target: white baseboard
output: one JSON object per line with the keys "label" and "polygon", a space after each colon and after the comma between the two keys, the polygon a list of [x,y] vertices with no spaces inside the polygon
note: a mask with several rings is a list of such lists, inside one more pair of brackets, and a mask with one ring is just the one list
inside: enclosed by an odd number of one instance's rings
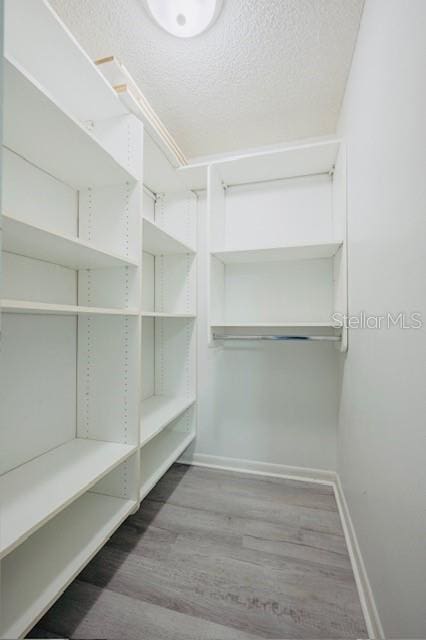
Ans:
{"label": "white baseboard", "polygon": [[311,482],[323,484],[333,487],[356,583],[369,637],[374,640],[385,638],[382,625],[380,620],[374,598],[352,521],[339,476],[335,471],[302,467],[298,467],[248,460],[215,456],[204,454],[194,453],[183,457],[178,462],[185,464],[253,474],[258,475]]}
{"label": "white baseboard", "polygon": [[335,472],[327,470],[306,468],[241,459],[216,456],[195,453],[189,456],[183,456],[179,462],[196,466],[202,466],[231,471],[236,471],[272,477],[276,477],[329,484],[334,484],[335,480]]}
{"label": "white baseboard", "polygon": [[381,639],[385,638],[383,627],[379,616],[374,597],[359,544],[357,538],[356,533],[345,496],[340,478],[336,473],[336,480],[334,486],[334,490],[348,550],[364,616],[366,623],[369,637],[375,639]]}

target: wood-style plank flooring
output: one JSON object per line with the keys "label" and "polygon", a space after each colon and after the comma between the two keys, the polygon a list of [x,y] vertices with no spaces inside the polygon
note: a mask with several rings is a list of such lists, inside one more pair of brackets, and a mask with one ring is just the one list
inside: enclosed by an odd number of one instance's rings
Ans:
{"label": "wood-style plank flooring", "polygon": [[32,631],[30,638],[98,638],[129,640],[240,640],[258,638],[365,638],[367,634],[332,488],[318,484],[264,477],[175,464],[144,501],[139,511],[125,522]]}

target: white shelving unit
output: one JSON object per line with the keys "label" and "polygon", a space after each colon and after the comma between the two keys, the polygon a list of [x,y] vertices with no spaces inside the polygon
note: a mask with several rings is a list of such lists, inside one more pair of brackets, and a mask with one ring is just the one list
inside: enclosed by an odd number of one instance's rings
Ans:
{"label": "white shelving unit", "polygon": [[[196,201],[165,156],[150,138],[145,138],[143,123],[121,100],[44,0],[5,0],[4,119],[2,183],[0,315],[1,321],[0,401],[3,415],[0,452],[0,638],[17,638],[25,635],[130,513],[136,511],[142,498],[196,436],[196,355]],[[156,190],[149,196],[145,185]],[[147,446],[156,456],[147,456]]]}
{"label": "white shelving unit", "polygon": [[93,492],[87,492],[49,522],[2,561],[2,632],[5,638],[16,638],[27,633],[37,619],[47,611],[61,593],[79,573],[81,569],[99,550],[134,508],[134,501]]}
{"label": "white shelving unit", "polygon": [[142,428],[141,437],[141,446],[145,446],[149,441],[159,433],[168,425],[182,414],[194,404],[196,400],[195,396],[179,396],[171,397],[154,395],[142,402],[141,421]]}
{"label": "white shelving unit", "polygon": [[153,193],[145,192],[143,218],[142,262],[143,266],[142,299],[142,393],[140,433],[141,441],[141,468],[140,499],[143,499],[169,467],[195,438],[196,412],[196,263],[195,251],[196,237],[196,199],[181,182],[179,190],[167,191],[170,184],[170,167],[164,174],[163,188],[158,163],[155,182],[160,191]]}
{"label": "white shelving unit", "polygon": [[194,439],[195,434],[192,428],[188,428],[188,419],[193,423],[194,417],[194,408],[188,408],[187,413],[171,423],[154,438],[149,441],[142,449],[141,454],[141,484],[140,495],[141,501],[149,493],[158,481],[167,470],[181,455]]}
{"label": "white shelving unit", "polygon": [[[340,347],[344,351],[347,346],[346,331],[339,326],[335,318],[336,313],[345,313],[347,305],[346,211],[344,201],[333,189],[333,170],[339,153],[344,153],[339,140],[328,141],[229,158],[209,164],[207,174],[207,207],[210,253],[209,337],[211,345],[223,347],[225,343],[212,339],[224,335],[260,336],[267,334],[305,337],[310,335],[341,336]],[[190,168],[182,169],[188,183],[192,174]],[[197,167],[192,177],[198,180],[201,176],[201,167]]]}
{"label": "white shelving unit", "polygon": [[105,475],[132,455],[135,451],[135,446],[77,438],[54,449],[8,472],[0,477],[0,492],[4,499],[2,503],[2,533],[0,547],[0,558],[11,551],[57,513],[86,491]]}

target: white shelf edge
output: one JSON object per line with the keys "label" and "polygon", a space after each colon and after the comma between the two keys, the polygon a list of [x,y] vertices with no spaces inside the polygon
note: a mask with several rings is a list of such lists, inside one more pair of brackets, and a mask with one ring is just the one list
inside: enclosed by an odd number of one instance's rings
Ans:
{"label": "white shelf edge", "polygon": [[[271,179],[276,180],[301,177],[318,174],[328,174],[333,168],[334,164],[341,141],[338,137],[324,140],[268,149],[249,153],[223,157],[212,162],[212,167],[216,167],[225,185],[229,187],[238,184],[247,184],[266,181]],[[295,156],[305,155],[302,162],[296,162],[297,169],[295,166],[284,168],[285,160],[294,160]],[[265,174],[264,168],[267,164],[270,170]],[[316,155],[315,161],[312,166],[312,154]],[[235,179],[235,167],[239,167],[237,175]],[[274,167],[271,171],[271,162]],[[256,164],[256,170],[252,169]],[[241,171],[242,165],[245,168]]]}
{"label": "white shelf edge", "polygon": [[[182,402],[181,406],[180,406],[168,416],[166,420],[160,421],[158,427],[146,436],[144,438],[142,432],[144,417],[141,418],[141,438],[140,447],[141,449],[145,446],[154,438],[158,435],[174,420],[183,414],[187,410],[196,403],[196,399],[195,395],[190,398],[181,398]],[[162,397],[160,396],[152,396],[146,400],[149,400],[154,397]]]}
{"label": "white shelf edge", "polygon": [[[221,168],[226,172],[227,167],[237,163],[250,163],[258,161],[270,161],[276,159],[280,162],[282,157],[291,156],[293,153],[314,151],[323,149],[332,151],[338,148],[342,142],[341,138],[337,137],[327,137],[325,139],[289,145],[279,145],[261,150],[248,151],[235,154],[223,155],[216,155],[212,157],[189,163],[188,165],[181,167],[177,170],[185,182],[188,188],[195,190],[205,190],[207,187],[207,178],[208,168],[211,167],[221,172]],[[332,169],[332,164],[322,167],[324,174]],[[296,172],[292,177],[300,177],[299,172]],[[253,181],[250,177],[245,183],[249,184]],[[277,170],[277,175],[281,172]],[[310,170],[307,175],[311,175]]]}
{"label": "white shelf edge", "polygon": [[178,313],[157,312],[145,311],[140,312],[141,317],[163,318],[167,319],[168,318],[172,319],[173,318],[180,319],[178,318],[187,319],[196,319],[196,314]]}
{"label": "white shelf edge", "polygon": [[320,328],[341,329],[341,327],[330,322],[303,322],[305,321],[297,322],[296,321],[290,322],[277,321],[275,322],[231,322],[211,323],[210,328],[233,328],[237,327],[244,328],[281,328],[279,327],[288,328]]}
{"label": "white shelf edge", "polygon": [[[128,266],[137,267],[138,263],[120,255],[97,248],[93,243],[89,243],[65,234],[60,234],[24,221],[5,213],[2,214],[3,223],[3,250],[12,253],[57,264],[75,269],[106,268],[115,266],[120,267]],[[93,258],[100,257],[104,263],[104,267],[96,265],[94,261],[84,261],[84,259],[78,267],[78,261],[65,260],[57,261],[48,258],[47,253],[35,251],[18,251],[8,247],[7,237],[8,233],[8,226],[15,225],[15,232],[19,232],[19,227],[30,232],[40,236],[45,236],[46,240],[53,243],[57,242],[68,246],[73,249],[86,251],[88,255],[93,254]]]}
{"label": "white shelf edge", "polygon": [[[195,248],[189,245],[161,227],[155,222],[143,216],[143,225],[154,230],[161,238],[161,236],[165,238],[167,242],[171,243],[176,245],[178,249],[175,251],[165,251],[163,254],[158,252],[151,255],[164,255],[195,254],[196,252]],[[148,247],[144,246],[145,231],[143,234],[143,251],[147,253],[151,253]]]}
{"label": "white shelf edge", "polygon": [[[211,256],[215,257],[226,264],[239,263],[249,263],[267,261],[303,260],[312,259],[332,258],[340,249],[343,245],[343,240],[335,240],[331,241],[326,241],[272,246],[268,247],[235,249],[229,248],[218,248],[211,251]],[[314,254],[317,249],[317,255]]]}
{"label": "white shelf edge", "polygon": [[[219,158],[212,159],[210,164],[215,165],[220,165],[242,160],[277,156],[281,154],[290,154],[295,152],[325,147],[332,147],[341,144],[343,138],[337,137],[332,137],[327,139],[288,145],[289,146],[280,146],[273,148],[226,156]],[[201,162],[194,165],[199,166],[205,164]]]}
{"label": "white shelf edge", "polygon": [[20,313],[35,314],[58,315],[99,315],[122,316],[138,316],[140,312],[136,309],[120,309],[108,308],[90,307],[75,305],[54,304],[48,303],[17,300],[5,299],[0,299],[0,311],[4,313]]}
{"label": "white shelf edge", "polygon": [[[122,506],[116,516],[115,520],[110,527],[104,531],[97,532],[93,537],[89,544],[79,552],[74,568],[70,570],[67,576],[62,580],[56,576],[56,580],[58,584],[50,588],[50,592],[44,599],[44,603],[33,607],[37,612],[33,611],[29,612],[18,621],[16,621],[4,629],[0,629],[1,637],[10,638],[24,637],[31,629],[42,617],[78,575],[81,571],[100,550],[116,530],[126,519],[131,514],[138,504],[137,500],[130,500],[87,492],[87,496],[92,500],[96,497],[96,500],[106,502],[117,501],[117,505],[121,500]],[[44,530],[42,529],[34,535],[36,536]],[[68,508],[72,509],[76,503],[74,503]],[[46,526],[54,523],[53,519]],[[62,512],[57,517],[61,518]]]}
{"label": "white shelf edge", "polygon": [[[88,440],[88,442],[94,443],[99,442],[99,445],[114,444],[125,450],[101,471],[96,474],[75,492],[70,492],[68,496],[63,502],[59,503],[53,508],[42,518],[35,522],[24,531],[14,537],[12,541],[0,547],[0,559],[6,556],[28,539],[31,535],[39,529],[85,493],[109,473],[135,453],[138,449],[137,445],[123,445],[119,443],[115,443],[100,441]],[[61,445],[14,469],[0,477],[0,481],[6,479],[8,475],[19,472],[19,469],[23,469],[35,463],[45,456],[49,457],[56,451],[77,440],[86,440],[77,438],[69,443]]]}
{"label": "white shelf edge", "polygon": [[192,431],[174,450],[164,461],[162,465],[158,468],[156,472],[151,475],[150,478],[145,481],[141,487],[140,492],[140,500],[142,501],[171,466],[180,456],[196,437],[196,432]]}

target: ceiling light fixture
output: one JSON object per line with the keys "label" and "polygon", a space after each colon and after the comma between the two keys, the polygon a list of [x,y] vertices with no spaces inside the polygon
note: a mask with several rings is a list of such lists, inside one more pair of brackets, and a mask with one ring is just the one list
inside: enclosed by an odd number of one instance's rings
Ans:
{"label": "ceiling light fixture", "polygon": [[187,38],[196,36],[206,31],[215,21],[219,14],[223,4],[223,0],[144,0],[146,8],[153,19],[166,31],[175,36],[183,38]]}

